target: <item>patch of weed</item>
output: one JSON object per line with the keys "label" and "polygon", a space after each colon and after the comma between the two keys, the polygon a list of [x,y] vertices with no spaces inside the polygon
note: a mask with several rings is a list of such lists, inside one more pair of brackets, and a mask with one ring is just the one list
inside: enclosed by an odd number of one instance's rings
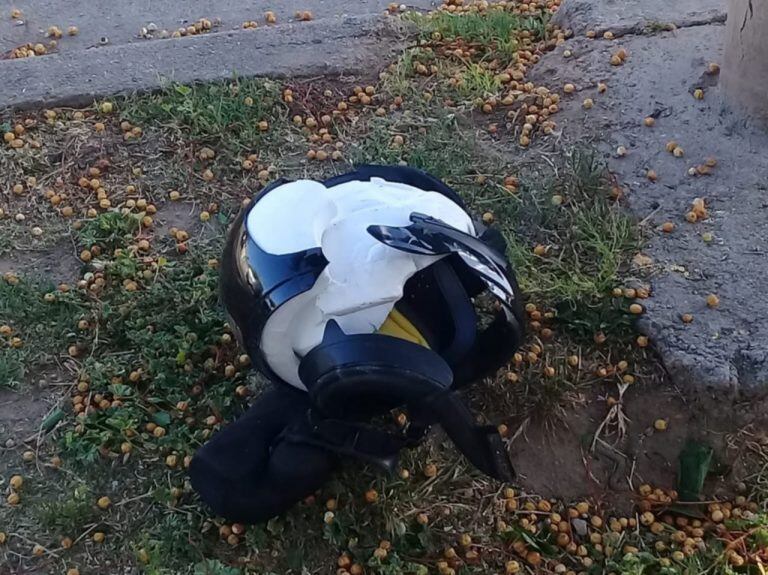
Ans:
{"label": "patch of weed", "polygon": [[[200,143],[216,144],[234,153],[279,139],[287,111],[280,101],[279,85],[273,81],[261,79],[234,79],[228,82],[207,84],[183,85],[174,84],[153,95],[139,96],[129,101],[125,108],[124,116],[134,122],[157,125],[180,133],[185,139]],[[258,125],[262,121],[269,121],[269,130],[263,132]]]}
{"label": "patch of weed", "polygon": [[78,241],[82,244],[88,246],[98,244],[110,250],[127,245],[131,240],[134,234],[139,228],[141,220],[139,216],[131,213],[125,214],[118,212],[106,212],[93,219],[86,221],[78,233]]}
{"label": "patch of weed", "polygon": [[36,512],[40,523],[47,529],[63,534],[79,533],[88,523],[93,521],[96,515],[94,504],[93,492],[85,485],[80,484],[70,492],[55,500],[49,500],[42,502]]}
{"label": "patch of weed", "polygon": [[[451,182],[455,182],[473,172],[477,161],[474,155],[472,136],[460,130],[455,115],[437,113],[436,117],[410,121],[372,120],[359,141],[355,142],[350,154],[351,161],[355,164],[369,163],[390,164],[405,162],[409,165],[428,171],[434,175]],[[402,146],[395,144],[393,139],[398,136],[402,137],[406,143]]]}
{"label": "patch of weed", "polygon": [[61,351],[63,344],[71,338],[77,319],[85,308],[74,294],[57,291],[55,286],[43,280],[21,279],[13,275],[7,275],[4,281],[0,279],[0,324],[11,328],[10,336],[0,336],[0,372],[4,378],[2,385],[15,386],[22,382],[26,373],[34,366],[50,359]]}
{"label": "patch of weed", "polygon": [[[605,168],[590,150],[574,149],[568,155],[565,163],[557,177],[531,182],[521,190],[521,210],[526,223],[507,225],[505,230],[511,258],[518,272],[523,291],[533,300],[557,308],[560,323],[573,334],[583,338],[590,338],[598,331],[616,334],[627,334],[631,325],[624,302],[611,298],[611,290],[620,284],[623,270],[640,241],[634,223],[609,196],[610,185]],[[535,255],[530,247],[533,241],[548,250],[544,255]]]}
{"label": "patch of weed", "polygon": [[485,13],[467,13],[455,15],[444,11],[436,12],[428,15],[414,14],[411,18],[421,30],[423,38],[427,40],[437,37],[450,41],[460,39],[468,43],[477,45],[483,50],[512,59],[517,49],[517,34],[522,31],[527,31],[543,37],[546,24],[546,17],[523,17],[501,10],[492,10]]}

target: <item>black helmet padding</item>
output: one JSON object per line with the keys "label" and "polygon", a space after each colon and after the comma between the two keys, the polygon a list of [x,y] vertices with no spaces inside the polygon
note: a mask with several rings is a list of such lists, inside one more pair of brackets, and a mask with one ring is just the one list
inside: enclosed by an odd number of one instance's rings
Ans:
{"label": "black helmet padding", "polygon": [[236,421],[217,434],[196,453],[190,465],[189,473],[192,485],[206,503],[218,514],[232,521],[255,523],[264,521],[287,510],[297,502],[320,488],[330,477],[339,464],[336,456],[324,448],[282,440],[289,427],[299,424],[305,418],[309,405],[306,394],[282,386],[271,388],[260,395],[254,406]]}
{"label": "black helmet padding", "polygon": [[376,416],[396,407],[407,406],[417,428],[425,428],[434,423],[439,424],[458,448],[476,468],[491,476],[504,481],[511,481],[515,476],[504,445],[495,427],[475,425],[473,415],[456,393],[451,392],[452,374],[450,367],[439,355],[417,344],[397,338],[375,334],[345,335],[335,322],[330,321],[326,330],[322,344],[307,354],[300,364],[299,373],[308,390],[317,417],[347,420]]}
{"label": "black helmet padding", "polygon": [[308,391],[313,408],[324,417],[350,417],[357,419],[380,415],[390,410],[431,394],[449,389],[452,383],[452,371],[446,362],[436,353],[422,346],[397,338],[379,334],[346,335],[334,320],[327,323],[322,343],[307,354],[300,363],[299,374]]}

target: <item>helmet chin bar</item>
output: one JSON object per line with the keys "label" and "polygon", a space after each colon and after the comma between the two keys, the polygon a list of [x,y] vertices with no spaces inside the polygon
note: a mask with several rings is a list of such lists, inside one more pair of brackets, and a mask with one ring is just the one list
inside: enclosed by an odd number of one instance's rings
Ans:
{"label": "helmet chin bar", "polygon": [[[404,167],[366,166],[321,183],[278,181],[267,187],[235,220],[222,256],[220,281],[222,300],[233,331],[259,371],[275,384],[256,399],[248,411],[217,434],[194,455],[189,471],[193,487],[216,513],[232,521],[257,524],[283,512],[322,487],[345,461],[369,464],[390,472],[396,469],[400,451],[418,444],[434,425],[440,425],[460,452],[480,471],[503,482],[515,477],[504,444],[495,427],[478,425],[456,391],[492,373],[509,360],[522,339],[524,314],[515,277],[504,255],[505,241],[499,232],[472,221],[459,197],[446,184],[419,170]],[[393,304],[420,337],[410,340],[375,332],[381,325],[353,316],[373,301],[367,294],[390,293],[393,287],[402,287],[402,296]],[[327,226],[314,235],[292,219],[306,192],[308,200],[325,207],[318,216]],[[495,315],[490,322],[479,322],[473,299],[484,291],[495,296],[496,304],[483,312]],[[395,262],[407,259],[422,263],[412,276],[394,280]],[[383,422],[396,407],[408,410],[409,423],[404,429]],[[317,306],[324,323],[310,324],[300,311],[307,301]],[[287,215],[300,234],[274,223]],[[337,290],[327,316],[323,307],[332,289]],[[325,275],[339,282],[323,292]],[[357,281],[362,290],[338,291],[338,285],[355,287]],[[378,258],[359,258],[361,245],[369,253]],[[276,357],[291,367],[290,379]],[[358,217],[364,207],[374,216]],[[270,235],[276,225],[283,235]],[[314,218],[309,207],[301,212]]]}

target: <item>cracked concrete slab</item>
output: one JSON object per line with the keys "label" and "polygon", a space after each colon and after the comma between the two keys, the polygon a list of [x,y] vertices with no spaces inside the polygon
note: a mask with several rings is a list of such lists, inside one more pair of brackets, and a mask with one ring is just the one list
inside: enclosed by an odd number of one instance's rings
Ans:
{"label": "cracked concrete slab", "polygon": [[570,28],[575,34],[580,36],[590,29],[600,34],[609,30],[617,35],[640,32],[645,29],[652,30],[662,28],[666,25],[673,24],[677,27],[685,27],[712,22],[724,22],[726,18],[726,0],[680,0],[673,2],[662,0],[570,0],[563,3],[553,18],[553,22],[564,28]]}
{"label": "cracked concrete slab", "polygon": [[[342,73],[376,66],[383,56],[400,48],[393,19],[383,16],[389,3],[384,0],[361,0],[354,2],[339,0],[282,0],[278,3],[258,0],[246,4],[235,0],[191,0],[183,3],[161,0],[116,3],[106,0],[84,3],[73,0],[19,0],[14,5],[24,12],[19,20],[10,19],[11,5],[4,5],[0,19],[0,54],[26,42],[47,43],[46,30],[56,24],[64,33],[54,52],[43,56],[14,60],[0,59],[0,108],[86,103],[93,98],[118,93],[156,89],[169,80],[184,82],[222,80],[237,75],[306,75]],[[139,31],[151,25],[171,31],[204,17],[220,23],[209,33],[181,38],[140,38]],[[426,10],[434,5],[436,0],[410,0],[407,7]],[[310,10],[314,19],[309,22],[295,22],[294,12]],[[277,15],[276,25],[265,25],[264,15],[269,9]],[[241,29],[245,20],[258,20],[259,27],[252,30]],[[78,36],[66,36],[67,27],[78,26]]]}
{"label": "cracked concrete slab", "polygon": [[[749,390],[768,389],[768,303],[761,295],[768,266],[768,153],[768,132],[728,107],[722,96],[717,74],[707,74],[709,62],[722,62],[725,27],[717,23],[653,35],[629,35],[615,41],[575,39],[543,57],[533,73],[550,87],[574,82],[578,92],[563,99],[559,122],[565,138],[574,141],[593,140],[624,187],[630,209],[650,234],[645,253],[655,260],[650,281],[654,296],[641,302],[647,309],[638,326],[649,335],[674,380],[681,385]],[[684,218],[696,197],[705,198],[710,216],[692,225]],[[689,169],[703,163],[707,157],[716,158],[717,166],[706,176],[689,176]],[[622,66],[610,66],[610,56],[622,46],[629,55]],[[685,151],[680,158],[667,151],[665,145],[673,140]],[[721,303],[715,310],[707,306],[707,294],[717,294]],[[659,228],[663,222],[674,222],[675,230],[664,234]],[[581,104],[585,98],[593,98],[595,106],[586,111]],[[625,146],[629,153],[623,158],[616,155],[617,146]],[[606,93],[597,93],[597,82],[607,83]],[[644,126],[644,117],[655,117],[654,127]],[[693,314],[692,324],[680,320],[683,313]],[[695,89],[703,89],[703,101],[693,98]],[[648,169],[658,174],[656,183],[647,178]],[[563,57],[566,49],[574,54],[568,58]]]}

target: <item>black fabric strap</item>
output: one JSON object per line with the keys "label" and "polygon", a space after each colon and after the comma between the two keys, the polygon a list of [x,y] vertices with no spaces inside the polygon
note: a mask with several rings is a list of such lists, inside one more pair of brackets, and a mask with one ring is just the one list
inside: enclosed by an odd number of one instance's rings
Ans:
{"label": "black fabric strap", "polygon": [[415,446],[426,434],[429,428],[413,428],[404,433],[394,433],[370,425],[333,419],[323,419],[312,421],[312,414],[299,425],[286,430],[280,439],[297,444],[320,447],[340,456],[352,457],[377,466],[388,472],[394,472],[397,466],[399,453],[403,448]]}
{"label": "black fabric strap", "polygon": [[510,461],[504,444],[496,428],[492,426],[475,425],[472,413],[455,392],[447,392],[432,395],[411,409],[415,421],[423,423],[430,422],[438,423],[445,431],[456,447],[477,469],[490,476],[504,482],[512,481],[516,475]]}
{"label": "black fabric strap", "polygon": [[451,312],[449,315],[453,324],[453,336],[446,348],[441,351],[441,355],[451,367],[455,366],[463,359],[472,346],[476,338],[477,330],[477,317],[472,303],[457,275],[453,267],[444,260],[433,264],[435,281]]}
{"label": "black fabric strap", "polygon": [[189,473],[192,485],[202,498],[215,512],[231,521],[258,523],[284,512],[296,503],[322,486],[339,465],[338,458],[326,449],[308,444],[297,444],[280,441],[280,436],[286,428],[305,418],[309,404],[305,393],[275,387],[264,392],[244,415],[218,433],[195,454],[190,466]]}

